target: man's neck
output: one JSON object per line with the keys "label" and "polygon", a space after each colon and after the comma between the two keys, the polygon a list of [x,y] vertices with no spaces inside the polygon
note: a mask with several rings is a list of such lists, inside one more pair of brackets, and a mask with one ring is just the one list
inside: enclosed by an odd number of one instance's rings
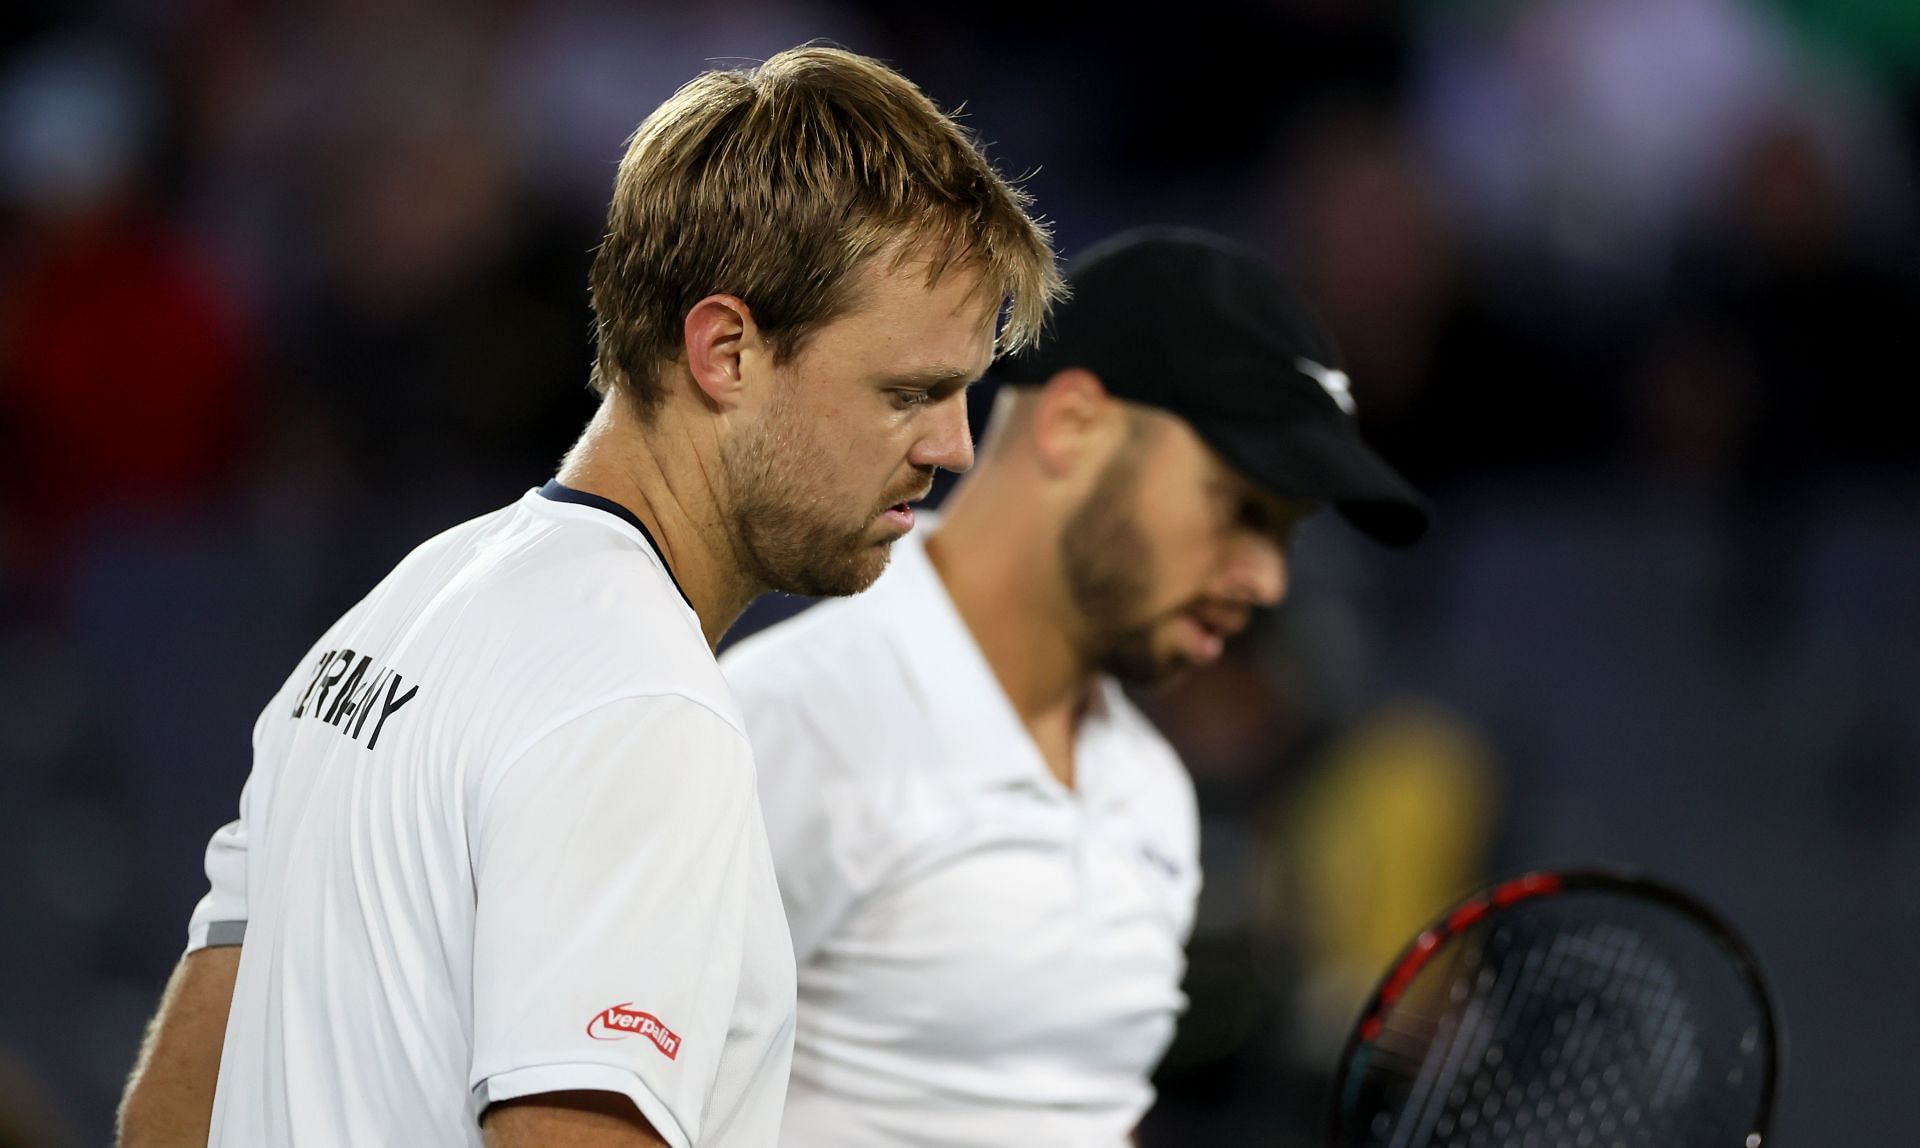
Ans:
{"label": "man's neck", "polygon": [[991,490],[961,487],[925,548],[957,610],[1015,710],[1064,784],[1072,785],[1071,744],[1094,687],[1095,671],[1085,660],[1069,626],[1072,615],[1059,562],[1057,545],[1040,520]]}
{"label": "man's neck", "polygon": [[629,510],[645,524],[671,574],[694,609],[709,647],[713,649],[747,605],[764,589],[746,574],[713,482],[720,469],[718,442],[668,432],[661,422],[672,416],[662,411],[652,425],[643,425],[624,401],[610,397],[602,405],[560,467],[557,477],[564,485],[611,500]]}

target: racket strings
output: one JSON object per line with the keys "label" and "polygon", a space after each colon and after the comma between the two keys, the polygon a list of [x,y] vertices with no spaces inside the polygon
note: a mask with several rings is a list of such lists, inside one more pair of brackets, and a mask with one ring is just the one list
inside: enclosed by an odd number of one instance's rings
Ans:
{"label": "racket strings", "polygon": [[1727,958],[1655,918],[1581,922],[1552,912],[1527,912],[1459,936],[1437,952],[1387,1011],[1347,1081],[1347,1111],[1364,1114],[1356,1143],[1381,1148],[1691,1148],[1713,1144],[1742,1145],[1755,1108],[1762,1050],[1757,1005],[1707,970]]}

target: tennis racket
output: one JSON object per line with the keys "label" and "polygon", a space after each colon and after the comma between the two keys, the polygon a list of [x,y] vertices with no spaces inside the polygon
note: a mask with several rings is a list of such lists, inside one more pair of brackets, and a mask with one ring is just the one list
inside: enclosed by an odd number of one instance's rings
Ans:
{"label": "tennis racket", "polygon": [[1492,886],[1468,898],[1422,932],[1396,961],[1366,1005],[1341,1057],[1333,1083],[1329,1143],[1335,1148],[1758,1148],[1766,1139],[1783,1049],[1771,994],[1752,952],[1722,919],[1696,898],[1661,882],[1624,872],[1588,869],[1531,873]]}

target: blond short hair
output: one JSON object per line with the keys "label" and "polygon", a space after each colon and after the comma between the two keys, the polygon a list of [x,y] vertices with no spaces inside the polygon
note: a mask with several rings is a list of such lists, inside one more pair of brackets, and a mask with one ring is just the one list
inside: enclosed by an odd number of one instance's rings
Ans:
{"label": "blond short hair", "polygon": [[954,267],[976,272],[1005,307],[996,349],[1004,353],[1025,347],[1038,335],[1052,301],[1064,291],[1047,228],[1028,214],[1029,196],[997,174],[971,135],[906,79],[877,61],[838,49],[810,46],[779,53],[753,69],[703,72],[660,106],[637,128],[619,167],[606,230],[590,276],[597,344],[592,386],[601,394],[618,389],[649,414],[664,395],[660,369],[680,356],[685,315],[703,297],[722,292],[743,299],[779,360],[797,353],[808,336],[852,306],[858,268],[885,251],[897,262],[927,257],[932,280]]}

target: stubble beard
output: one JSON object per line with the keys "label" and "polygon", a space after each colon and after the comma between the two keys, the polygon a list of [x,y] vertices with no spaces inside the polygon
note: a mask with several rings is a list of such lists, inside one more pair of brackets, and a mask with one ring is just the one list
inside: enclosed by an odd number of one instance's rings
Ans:
{"label": "stubble beard", "polygon": [[855,519],[822,483],[817,462],[825,453],[790,399],[781,396],[761,422],[728,447],[722,458],[725,479],[734,501],[731,516],[737,547],[749,576],[770,589],[811,597],[852,595],[869,587],[886,567],[891,546],[870,536],[875,513]]}
{"label": "stubble beard", "polygon": [[1068,590],[1080,613],[1084,629],[1084,654],[1089,664],[1129,685],[1148,687],[1166,684],[1189,668],[1183,660],[1158,654],[1153,639],[1167,613],[1142,618],[1152,596],[1152,554],[1134,513],[1141,467],[1137,453],[1123,452],[1111,461],[1088,497],[1068,521],[1061,535],[1060,553]]}

